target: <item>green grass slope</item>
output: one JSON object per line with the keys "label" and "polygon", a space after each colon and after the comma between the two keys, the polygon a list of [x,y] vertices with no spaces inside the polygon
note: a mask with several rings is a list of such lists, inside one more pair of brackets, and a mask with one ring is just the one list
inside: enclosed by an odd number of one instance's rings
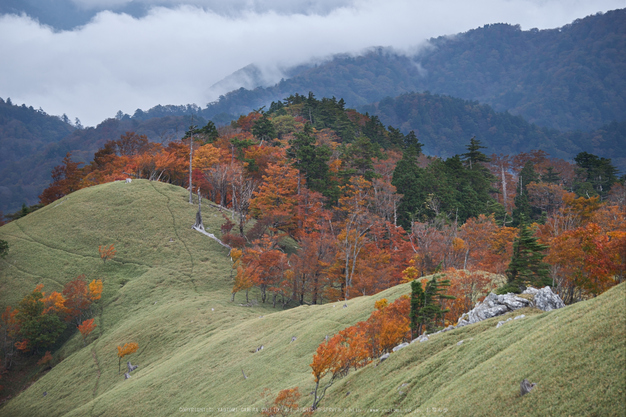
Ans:
{"label": "green grass slope", "polygon": [[[534,309],[525,309],[433,337],[427,342],[414,344],[394,354],[378,366],[369,366],[350,375],[334,387],[327,405],[343,409],[354,408],[362,410],[399,410],[416,415],[443,412],[457,416],[529,415],[546,416],[623,416],[626,412],[626,284],[621,284],[597,298],[547,313]],[[520,397],[520,382],[525,378],[538,384],[529,394]],[[496,329],[497,321],[522,315],[526,318],[511,321]]]}
{"label": "green grass slope", "polygon": [[[84,348],[77,333],[55,352],[56,366],[0,409],[0,416],[116,416],[131,415],[162,416],[179,415],[184,408],[204,408],[210,414],[253,415],[265,405],[260,392],[269,387],[275,395],[279,390],[298,386],[303,395],[301,406],[311,406],[314,383],[309,366],[314,350],[325,337],[369,316],[377,299],[393,299],[410,291],[404,284],[372,297],[362,297],[349,301],[346,309],[342,303],[300,307],[285,311],[260,304],[253,307],[241,307],[242,294],[230,303],[230,262],[226,249],[191,228],[197,207],[187,204],[188,194],[181,188],[155,182],[133,181],[130,185],[119,182],[84,189],[0,229],[0,238],[10,242],[10,254],[0,262],[0,306],[14,305],[39,282],[46,284],[45,291],[60,290],[65,282],[82,273],[104,280],[104,294],[95,311],[97,327]],[[607,415],[623,413],[625,390],[624,284],[595,299],[554,312],[524,311],[527,316],[496,329],[496,319],[432,337],[427,343],[416,343],[396,353],[379,366],[374,363],[345,377],[330,388],[321,406],[342,409],[360,409],[363,414],[374,408],[381,415],[396,407],[404,414],[430,413],[432,408],[447,409],[447,415]],[[139,351],[128,358],[140,366],[127,381],[118,372],[116,346],[131,341],[139,343]],[[103,265],[96,250],[99,244],[116,244],[117,258]],[[205,225],[213,233],[223,221],[220,213],[203,206]],[[539,384],[529,395],[519,398],[519,383],[524,377]],[[253,353],[260,344],[265,349]]]}
{"label": "green grass slope", "polygon": [[[308,389],[313,383],[308,365],[317,346],[324,337],[367,317],[373,308],[373,302],[367,298],[351,301],[346,309],[331,305],[304,307],[287,311],[261,304],[254,307],[242,307],[243,294],[230,303],[231,278],[228,251],[209,238],[191,229],[197,207],[188,204],[188,193],[181,188],[156,182],[134,181],[130,184],[115,182],[81,190],[34,213],[0,228],[0,238],[10,242],[10,254],[0,261],[0,306],[15,305],[40,282],[45,284],[45,291],[61,290],[64,283],[83,273],[90,279],[104,279],[103,298],[95,309],[97,328],[89,338],[91,343],[84,349],[78,333],[56,351],[55,361],[64,359],[25,391],[0,408],[0,415],[112,415],[172,415],[181,407],[222,407],[261,406],[261,392],[266,386],[274,391],[299,385]],[[118,374],[117,346],[131,341],[139,343],[139,351],[128,358],[140,366],[128,381]],[[216,210],[203,207],[204,221],[208,231],[217,232],[223,219]],[[117,256],[105,264],[100,260],[97,247],[114,243]],[[260,344],[265,347],[261,352],[252,353]]]}

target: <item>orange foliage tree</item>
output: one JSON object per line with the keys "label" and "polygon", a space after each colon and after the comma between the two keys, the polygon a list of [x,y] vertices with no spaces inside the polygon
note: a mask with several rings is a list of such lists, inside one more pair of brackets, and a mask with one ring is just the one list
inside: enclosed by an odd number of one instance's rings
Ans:
{"label": "orange foliage tree", "polygon": [[582,299],[589,295],[598,295],[617,283],[614,277],[621,267],[614,262],[620,258],[619,253],[612,253],[612,249],[621,250],[620,245],[614,246],[610,244],[610,237],[595,223],[589,223],[584,226],[565,232],[551,240],[551,244],[546,261],[559,266],[560,272],[554,277],[561,296],[566,303]]}
{"label": "orange foliage tree", "polygon": [[244,290],[246,291],[246,303],[249,303],[248,296],[248,291],[254,284],[251,279],[249,274],[246,273],[246,268],[242,266],[242,262],[243,250],[237,248],[233,248],[230,253],[232,262],[233,262],[232,269],[236,270],[235,282],[233,288],[231,292],[232,296],[231,301],[234,301],[235,295],[238,292]]}
{"label": "orange foliage tree", "polygon": [[91,301],[95,301],[100,300],[103,289],[103,285],[102,280],[98,279],[98,280],[94,279],[89,285],[88,296]]}
{"label": "orange foliage tree", "polygon": [[480,271],[474,271],[450,269],[445,271],[446,278],[450,279],[450,285],[446,291],[447,294],[456,297],[453,299],[444,299],[444,308],[450,310],[445,313],[446,320],[446,324],[454,324],[465,313],[469,311],[475,306],[477,302],[482,301],[488,293],[496,288],[498,284],[490,279],[489,275]]}
{"label": "orange foliage tree", "polygon": [[344,278],[343,283],[344,299],[350,299],[350,292],[355,274],[360,253],[367,241],[367,233],[377,220],[369,210],[373,196],[372,184],[363,177],[352,177],[349,184],[342,189],[343,195],[339,200],[338,212],[341,216],[340,226],[341,230],[337,237],[337,258],[339,270],[343,272]]}
{"label": "orange foliage tree", "polygon": [[[318,408],[319,403],[323,398],[327,389],[339,378],[347,372],[349,368],[347,361],[346,347],[342,343],[342,336],[336,335],[319,345],[313,357],[313,361],[310,365],[315,381],[314,399],[312,407],[312,411]],[[330,378],[320,389],[320,383],[325,376],[331,374]]]}
{"label": "orange foliage tree", "polygon": [[82,324],[78,326],[78,330],[79,330],[82,336],[84,346],[86,345],[85,338],[98,326],[94,323],[94,319],[92,318],[92,319],[85,320]]}
{"label": "orange foliage tree", "polygon": [[[298,387],[281,390],[273,401],[272,403],[266,404],[266,407],[262,411],[262,415],[270,417],[275,416],[286,416],[295,412],[298,411],[301,394]],[[271,391],[267,388],[263,391],[262,396],[267,398],[271,398]]]}
{"label": "orange foliage tree", "polygon": [[39,197],[41,204],[48,204],[64,196],[80,189],[84,187],[83,178],[83,173],[82,169],[78,168],[83,162],[73,162],[71,159],[71,153],[68,152],[61,165],[55,167],[52,171],[52,177],[53,181],[48,188],[45,189]]}
{"label": "orange foliage tree", "polygon": [[131,343],[126,343],[122,346],[117,346],[117,354],[119,359],[118,368],[118,375],[121,371],[121,362],[122,358],[135,352],[138,350],[138,344],[134,342],[129,342]]}
{"label": "orange foliage tree", "polygon": [[46,297],[44,293],[44,298],[41,299],[44,304],[44,309],[43,314],[46,314],[50,312],[53,312],[61,316],[65,316],[68,312],[68,308],[66,306],[66,300],[64,296],[60,293],[54,291]]}
{"label": "orange foliage tree", "polygon": [[363,327],[370,358],[374,358],[390,351],[396,346],[406,339],[410,337],[410,322],[409,318],[410,306],[410,302],[408,296],[402,296],[390,304],[384,303],[378,304],[377,308],[370,316]]}
{"label": "orange foliage tree", "polygon": [[[408,338],[410,334],[409,321],[410,302],[408,296],[402,296],[389,305],[386,299],[378,300],[375,304],[376,309],[365,322],[360,322],[341,331],[337,334],[321,343],[318,347],[310,365],[316,383],[312,410],[316,409],[323,398],[327,389],[338,379],[346,375],[351,367],[357,369],[369,363],[373,357],[378,357],[381,353],[389,352],[397,345]],[[321,382],[327,375],[331,376],[322,385]]]}
{"label": "orange foliage tree", "polygon": [[298,174],[298,170],[290,166],[284,161],[280,164],[269,164],[267,168],[267,173],[263,177],[263,183],[254,194],[250,202],[250,211],[256,218],[267,223],[273,230],[280,230],[289,234],[293,235],[296,228],[296,212],[298,200],[297,194],[299,185]]}
{"label": "orange foliage tree", "polygon": [[108,248],[104,245],[100,245],[98,249],[100,254],[100,256],[104,263],[108,260],[113,259],[116,253],[116,251],[113,244],[111,244]]}
{"label": "orange foliage tree", "polygon": [[463,240],[462,245],[464,254],[463,264],[459,268],[471,270],[482,270],[502,274],[504,273],[512,256],[513,248],[513,243],[517,234],[517,229],[510,227],[498,227],[493,214],[487,216],[482,214],[477,218],[470,218],[461,227],[459,233],[459,238]]}
{"label": "orange foliage tree", "polygon": [[262,302],[265,302],[267,297],[267,291],[273,292],[273,306],[275,306],[277,293],[279,292],[279,287],[282,282],[284,272],[288,269],[287,258],[285,254],[277,248],[280,236],[272,236],[265,235],[260,239],[255,241],[253,247],[246,250],[243,256],[242,260],[245,267],[245,273],[251,280],[261,291]]}

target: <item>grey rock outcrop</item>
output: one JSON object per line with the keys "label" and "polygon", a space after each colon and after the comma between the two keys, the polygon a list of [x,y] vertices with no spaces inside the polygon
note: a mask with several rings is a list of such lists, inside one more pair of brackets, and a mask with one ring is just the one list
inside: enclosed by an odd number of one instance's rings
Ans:
{"label": "grey rock outcrop", "polygon": [[536,307],[544,311],[549,311],[560,308],[565,306],[563,302],[558,295],[553,293],[549,286],[542,289],[537,289],[530,287],[521,294],[533,295],[533,300],[514,294],[497,295],[493,293],[489,294],[482,303],[479,302],[473,309],[459,318],[456,327],[460,327],[504,314],[516,310],[526,307]]}
{"label": "grey rock outcrop", "polygon": [[405,342],[397,346],[392,349],[393,352],[396,352],[410,345],[410,344]]}
{"label": "grey rock outcrop", "polygon": [[550,287],[545,287],[541,289],[537,289],[532,287],[528,287],[522,294],[533,294],[534,296],[533,302],[535,306],[543,311],[549,311],[565,307],[564,303],[558,295],[553,293]]}

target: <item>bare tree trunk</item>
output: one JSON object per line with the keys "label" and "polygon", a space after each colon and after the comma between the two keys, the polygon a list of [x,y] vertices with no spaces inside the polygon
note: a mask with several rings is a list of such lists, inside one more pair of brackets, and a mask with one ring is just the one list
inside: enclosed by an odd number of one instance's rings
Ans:
{"label": "bare tree trunk", "polygon": [[202,219],[201,210],[201,199],[200,188],[198,188],[198,210],[196,216],[196,221],[193,227],[201,230],[205,230]]}
{"label": "bare tree trunk", "polygon": [[192,179],[192,166],[193,146],[193,134],[190,138],[190,146],[189,167],[189,204],[193,204],[193,200],[192,198],[193,194]]}
{"label": "bare tree trunk", "polygon": [[502,184],[503,194],[503,204],[506,212],[507,206],[507,197],[506,180],[504,168],[503,164],[501,167]]}

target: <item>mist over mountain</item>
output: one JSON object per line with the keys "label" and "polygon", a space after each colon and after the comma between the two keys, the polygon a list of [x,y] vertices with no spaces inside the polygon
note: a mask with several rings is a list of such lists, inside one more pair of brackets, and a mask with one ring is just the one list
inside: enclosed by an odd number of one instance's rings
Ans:
{"label": "mist over mountain", "polygon": [[324,63],[292,69],[293,76],[269,88],[239,89],[226,94],[203,110],[203,116],[209,118],[223,112],[235,116],[295,93],[306,94],[311,90],[316,96],[344,98],[348,106],[356,107],[406,93],[428,91],[488,104],[498,111],[508,111],[538,125],[561,130],[593,130],[611,122],[626,120],[626,8],[580,19],[561,28],[546,30],[523,30],[518,26],[503,24],[489,25],[453,36],[431,39],[428,46],[415,56],[407,56],[386,48],[375,48],[361,56],[339,55]]}

